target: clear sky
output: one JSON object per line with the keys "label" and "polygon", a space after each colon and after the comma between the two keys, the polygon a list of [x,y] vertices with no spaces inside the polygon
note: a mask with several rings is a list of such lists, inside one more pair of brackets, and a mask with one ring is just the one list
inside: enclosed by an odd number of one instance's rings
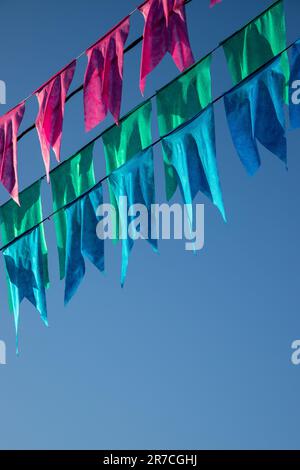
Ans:
{"label": "clear sky", "polygon": [[[221,100],[215,107],[218,161],[228,223],[224,224],[218,210],[201,195],[196,202],[205,202],[205,247],[196,256],[185,250],[182,241],[164,241],[159,244],[160,255],[155,255],[146,242],[137,243],[131,256],[125,289],[120,288],[120,246],[106,245],[106,276],[101,276],[92,265],[88,265],[85,280],[68,308],[63,307],[64,283],[58,280],[58,262],[53,221],[45,224],[49,255],[51,286],[47,296],[50,327],[46,328],[32,306],[24,302],[21,309],[20,357],[16,357],[13,320],[9,313],[2,257],[0,269],[0,338],[7,343],[7,366],[0,366],[0,449],[78,448],[127,449],[159,448],[163,449],[300,448],[299,418],[300,368],[291,364],[291,342],[300,338],[300,272],[299,153],[300,131],[288,132],[289,171],[272,155],[261,148],[262,167],[255,177],[247,177],[233,147],[226,122],[223,104]],[[0,78],[7,84],[7,106],[0,105],[1,114],[18,103],[108,30],[137,5],[136,1],[104,0],[69,1],[65,0],[13,2],[1,0],[1,35]],[[212,9],[208,8],[209,0],[194,0],[186,7],[193,51],[197,59],[209,52],[222,40],[271,4],[270,0],[251,1],[227,0]],[[111,116],[91,133],[85,134],[83,124],[83,101],[80,93],[66,107],[62,157],[66,158],[112,122]],[[44,173],[37,135],[34,131],[19,144],[19,165],[20,187],[24,188]],[[140,45],[125,56],[123,114],[142,101],[138,86],[141,49]],[[145,98],[176,76],[178,71],[168,56],[148,78]],[[227,90],[231,83],[221,48],[213,55],[213,97]],[[289,43],[299,37],[300,4],[298,0],[285,0]],[[164,200],[164,183],[161,151],[158,146],[155,151],[155,170],[158,203]],[[97,178],[103,177],[105,168],[102,144],[98,141],[95,147],[95,163]],[[141,34],[144,20],[137,12],[132,18],[129,42]],[[37,105],[34,97],[28,103],[21,131],[36,117]],[[45,181],[42,186],[44,214],[51,212],[51,192]],[[79,62],[72,88],[82,83],[86,60],[84,56]],[[154,103],[153,138],[158,137]],[[8,199],[1,187],[0,196],[2,203]]]}

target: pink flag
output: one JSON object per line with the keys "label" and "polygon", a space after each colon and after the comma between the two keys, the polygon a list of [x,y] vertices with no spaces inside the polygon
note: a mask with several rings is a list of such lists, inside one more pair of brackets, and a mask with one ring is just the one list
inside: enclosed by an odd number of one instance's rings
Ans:
{"label": "pink flag", "polygon": [[52,147],[58,161],[60,161],[60,153],[62,134],[64,111],[66,97],[74,75],[76,66],[76,60],[74,60],[60,72],[52,78],[44,85],[35,92],[39,103],[39,112],[36,121],[36,126],[40,142],[48,182],[49,182],[50,160],[50,148]]}
{"label": "pink flag", "polygon": [[210,0],[210,7],[212,7],[219,3],[221,3],[222,0]]}
{"label": "pink flag", "polygon": [[84,80],[84,114],[86,131],[89,131],[99,124],[106,116],[108,111],[110,111],[116,123],[118,124],[120,113],[122,93],[124,47],[129,33],[130,19],[127,17],[112,30],[86,51],[88,62]]}
{"label": "pink flag", "polygon": [[185,0],[149,0],[143,4],[139,8],[145,19],[144,36],[143,42],[140,79],[140,88],[143,95],[146,82],[146,77],[160,62],[168,51],[171,54],[174,61],[179,70],[182,71],[193,64],[194,60],[189,40],[185,14]]}
{"label": "pink flag", "polygon": [[18,130],[23,118],[25,110],[25,102],[22,102],[17,106],[0,118],[0,180],[16,203],[19,204],[18,187],[17,162],[17,136]]}

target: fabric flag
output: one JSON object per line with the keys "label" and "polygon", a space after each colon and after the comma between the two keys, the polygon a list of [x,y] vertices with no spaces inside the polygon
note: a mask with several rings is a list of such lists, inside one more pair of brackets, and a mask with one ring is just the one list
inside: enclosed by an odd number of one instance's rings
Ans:
{"label": "fabric flag", "polygon": [[[4,204],[0,208],[0,222],[2,242],[4,246],[14,241],[14,239],[24,234],[43,221],[43,217],[41,195],[41,181],[37,181],[19,194],[20,206],[17,205],[12,199]],[[45,282],[45,286],[49,288],[48,259],[48,253],[43,225],[39,226],[41,232],[40,237],[41,249],[43,260],[43,269]]]}
{"label": "fabric flag", "polygon": [[[125,163],[142,150],[151,145],[152,141],[151,123],[152,109],[152,104],[150,99],[134,110],[121,121],[119,126],[113,126],[104,133],[102,137],[104,145],[104,149],[106,162],[106,174],[108,175]],[[114,195],[110,188],[110,184],[109,183],[110,199],[111,203],[115,208],[116,212],[118,212],[118,207],[115,200]],[[118,223],[117,223],[115,236],[118,237]]]}
{"label": "fabric flag", "polygon": [[231,92],[225,95],[224,100],[227,118],[233,141],[240,159],[249,175],[253,175],[257,171],[261,164],[256,139],[267,149],[274,154],[285,163],[287,162],[287,149],[285,115],[283,96],[283,92],[285,85],[285,79],[282,71],[280,59],[275,59],[272,64],[266,67],[252,78],[250,78]]}
{"label": "fabric flag", "polygon": [[65,210],[67,226],[66,249],[66,259],[65,300],[65,305],[69,302],[77,290],[85,274],[85,264],[84,257],[88,258],[102,273],[104,270],[104,240],[100,240],[97,236],[96,229],[98,221],[96,214],[98,207],[103,204],[103,200],[102,185],[97,187],[74,203]]}
{"label": "fabric flag", "polygon": [[[182,124],[193,118],[203,110],[212,100],[211,73],[211,54],[202,59],[174,80],[157,92],[156,99],[157,103],[158,123],[160,136],[163,137],[175,129]],[[167,156],[164,153],[165,174],[166,184],[167,200],[171,199],[177,188],[177,180],[173,166],[169,164]]]}
{"label": "fabric flag", "polygon": [[221,3],[222,0],[210,0],[210,7],[212,7],[219,3]]}
{"label": "fabric flag", "polygon": [[225,221],[226,219],[216,160],[215,127],[213,106],[209,105],[200,115],[162,140],[162,144],[169,163],[174,168],[183,199],[184,203],[188,205],[187,210],[191,227],[193,224],[192,202],[199,191],[206,195],[219,209]]}
{"label": "fabric flag", "polygon": [[52,147],[58,161],[60,161],[60,153],[62,134],[64,112],[66,97],[74,75],[76,66],[76,59],[35,92],[39,105],[39,111],[36,120],[36,126],[40,142],[48,182],[49,182],[50,160],[50,148]]}
{"label": "fabric flag", "polygon": [[17,138],[18,130],[23,118],[25,110],[25,102],[22,102],[17,106],[0,118],[0,180],[3,185],[17,204],[19,204],[18,176],[17,167],[18,163],[17,156]]}
{"label": "fabric flag", "polygon": [[139,7],[140,12],[143,14],[145,22],[142,51],[140,81],[140,88],[143,95],[146,83],[146,77],[161,61],[167,52],[170,53],[178,69],[182,71],[193,64],[194,60],[190,45],[186,21],[185,10],[185,0],[149,0]]}
{"label": "fabric flag", "polygon": [[43,226],[41,225],[28,234],[20,238],[4,250],[4,256],[10,303],[14,317],[16,333],[16,348],[18,353],[19,306],[24,298],[33,304],[39,312],[42,319],[46,326],[48,326],[46,300],[45,288],[48,283],[48,276],[45,277],[45,254],[43,250],[44,237]]}
{"label": "fabric flag", "polygon": [[[109,181],[116,200],[118,205],[120,220],[120,230],[122,242],[122,256],[121,285],[124,286],[127,271],[129,256],[134,244],[134,240],[139,239],[147,239],[155,252],[157,252],[157,238],[152,238],[152,234],[157,232],[152,225],[153,224],[151,207],[155,200],[153,157],[152,147],[134,156],[131,160],[115,171],[109,177]],[[142,204],[147,211],[145,219],[140,216],[129,215],[128,209],[135,204]]]}
{"label": "fabric flag", "polygon": [[[234,85],[238,84],[242,80],[250,75],[283,51],[286,47],[286,32],[284,6],[283,1],[281,0],[273,5],[265,12],[223,43],[224,50]],[[288,56],[286,52],[282,56],[282,65],[287,86],[284,91],[286,102],[288,99],[289,67]]]}
{"label": "fabric flag", "polygon": [[56,213],[54,218],[59,258],[60,274],[60,278],[63,279],[65,274],[66,240],[66,215],[64,210],[61,210],[64,206],[72,202],[95,185],[95,179],[93,161],[93,150],[94,144],[90,144],[77,154],[65,161],[50,174],[53,199],[53,209]]}
{"label": "fabric flag", "polygon": [[290,91],[289,110],[291,127],[295,129],[300,127],[300,90],[299,92],[300,86],[300,39],[292,46],[291,57],[291,67],[290,88],[289,86]]}
{"label": "fabric flag", "polygon": [[109,110],[118,124],[119,120],[122,94],[124,48],[129,32],[130,19],[127,17],[112,30],[95,44],[86,51],[88,62],[84,80],[84,114],[86,131],[89,131],[99,124],[106,116]]}
{"label": "fabric flag", "polygon": [[[19,196],[20,206],[18,206],[12,199],[0,207],[0,221],[2,241],[3,245],[6,245],[10,243],[16,238],[20,236],[42,222],[43,218],[41,198],[41,180],[35,183],[20,193]],[[40,234],[41,250],[43,256],[44,276],[46,288],[49,284],[47,248],[44,233],[43,226],[40,226],[41,236]]]}

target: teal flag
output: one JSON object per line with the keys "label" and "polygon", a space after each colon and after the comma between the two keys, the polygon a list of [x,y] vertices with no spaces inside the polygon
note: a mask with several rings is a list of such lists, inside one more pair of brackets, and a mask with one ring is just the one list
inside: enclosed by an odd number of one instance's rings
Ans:
{"label": "teal flag", "polygon": [[[128,162],[111,174],[109,179],[114,196],[118,205],[121,229],[122,247],[122,259],[121,282],[122,288],[125,281],[130,253],[133,247],[134,240],[141,238],[147,240],[155,251],[157,251],[157,239],[152,238],[152,233],[156,232],[152,228],[153,220],[151,216],[152,212],[152,206],[155,202],[154,173],[153,166],[153,156],[152,147],[138,154]],[[135,215],[129,215],[129,209],[135,204],[142,205],[146,211],[143,219],[139,212]]]}
{"label": "teal flag", "polygon": [[45,287],[47,280],[44,273],[44,254],[42,250],[43,226],[39,226],[10,245],[3,252],[4,256],[10,302],[14,316],[16,335],[16,344],[18,353],[19,308],[23,299],[26,299],[34,305],[39,312],[42,319],[46,326],[48,326]]}
{"label": "teal flag", "polygon": [[[152,112],[152,104],[150,99],[134,110],[128,115],[122,119],[119,126],[114,125],[103,134],[103,139],[106,164],[106,174],[108,175],[121,166],[142,150],[150,146],[152,142],[151,120]],[[115,238],[118,238],[118,206],[116,202],[109,181],[110,200],[116,211],[117,215],[117,221],[115,229]]]}
{"label": "teal flag", "polygon": [[90,144],[81,151],[61,164],[50,173],[53,201],[53,210],[58,212],[54,217],[55,228],[56,232],[60,271],[60,278],[63,279],[65,275],[66,243],[66,215],[64,210],[61,210],[64,206],[72,202],[88,190],[95,185],[95,179],[93,161],[93,150],[94,144]]}
{"label": "teal flag", "polygon": [[[42,222],[43,218],[41,196],[41,179],[24,190],[19,195],[20,206],[18,205],[11,199],[6,203],[0,207],[0,219],[2,243],[5,245],[13,241],[15,238],[20,236]],[[47,249],[43,224],[40,227],[40,236],[41,250],[43,257],[43,259],[45,286],[49,287],[48,264],[48,260]]]}
{"label": "teal flag", "polygon": [[173,166],[183,199],[187,207],[190,224],[193,225],[192,203],[198,192],[202,192],[217,206],[225,221],[226,219],[225,212],[218,172],[216,158],[214,110],[211,104],[196,118],[172,133],[162,140],[163,145],[169,164]]}
{"label": "teal flag", "polygon": [[65,291],[65,305],[69,302],[77,290],[85,275],[85,258],[89,259],[92,264],[100,271],[104,272],[104,240],[98,238],[96,230],[99,219],[97,215],[97,208],[103,204],[103,199],[102,186],[97,185],[94,189],[69,206],[65,211],[66,215],[67,227],[66,252],[66,268]]}
{"label": "teal flag", "polygon": [[[211,103],[212,99],[211,72],[211,54],[199,61],[179,76],[174,80],[158,91],[156,96],[159,131],[161,137],[163,137],[184,123],[193,118]],[[163,152],[164,156],[165,176],[167,200],[169,200],[175,192],[177,187],[177,180],[173,166],[169,164],[166,154]]]}
{"label": "teal flag", "polygon": [[[282,0],[273,5],[265,12],[242,29],[224,42],[223,45],[227,61],[234,85],[239,83],[283,51],[286,47],[286,29],[284,7]],[[288,102],[289,64],[287,52],[281,56],[282,66],[286,82],[286,87],[284,93],[287,104]]]}

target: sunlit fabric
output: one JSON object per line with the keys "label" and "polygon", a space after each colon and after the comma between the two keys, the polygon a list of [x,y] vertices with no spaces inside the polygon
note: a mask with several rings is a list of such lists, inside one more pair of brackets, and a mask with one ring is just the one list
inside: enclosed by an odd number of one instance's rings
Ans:
{"label": "sunlit fabric", "polygon": [[144,17],[145,21],[144,33],[142,51],[140,79],[140,88],[143,95],[147,76],[161,61],[167,52],[170,53],[178,69],[182,71],[193,64],[194,60],[190,45],[186,21],[185,10],[185,0],[149,0],[143,4],[139,8]]}
{"label": "sunlit fabric", "polygon": [[38,90],[35,93],[37,97],[39,105],[39,110],[36,121],[36,126],[40,142],[48,182],[49,181],[50,161],[50,148],[53,148],[57,161],[60,161],[60,152],[62,136],[63,123],[65,103],[66,97],[74,75],[76,66],[75,60],[66,67]]}
{"label": "sunlit fabric", "polygon": [[[12,199],[0,207],[0,221],[2,242],[4,246],[42,222],[43,218],[41,196],[41,181],[38,181],[20,193],[19,196],[20,206],[15,203]],[[43,257],[44,273],[44,278],[47,279],[47,285],[48,283],[48,271],[47,248],[43,229],[40,236],[41,249]]]}
{"label": "sunlit fabric", "polygon": [[[148,240],[154,251],[157,251],[157,241],[154,236],[152,239],[152,234],[156,232],[152,224],[154,223],[151,217],[151,206],[155,201],[154,175],[153,164],[153,156],[152,147],[138,154],[123,166],[116,170],[110,175],[109,179],[111,187],[118,205],[120,220],[120,237],[122,240],[122,257],[121,284],[123,288],[127,271],[129,256],[134,244],[134,240],[140,238]],[[128,215],[128,209],[134,204],[142,204],[147,210],[147,217],[146,226],[142,223],[136,221],[139,216],[139,212],[132,215]],[[129,237],[129,226],[132,230]],[[134,220],[136,220],[135,226]]]}
{"label": "sunlit fabric", "polygon": [[44,237],[44,227],[41,225],[28,234],[22,237],[5,249],[4,254],[10,304],[14,317],[16,333],[16,346],[18,351],[19,310],[22,300],[26,299],[33,304],[39,312],[42,319],[46,326],[48,326],[45,288],[47,287],[49,275],[45,276],[44,254],[42,249],[42,245]]}
{"label": "sunlit fabric", "polygon": [[227,119],[234,145],[243,164],[248,174],[252,175],[257,171],[261,164],[259,152],[257,145],[257,140],[267,149],[274,154],[285,163],[287,162],[287,148],[285,115],[283,97],[283,90],[285,86],[285,79],[282,72],[280,60],[276,59],[273,63],[258,73],[252,78],[240,85],[231,92],[225,95],[224,100]]}
{"label": "sunlit fabric", "polygon": [[104,241],[97,237],[96,229],[99,219],[96,214],[98,207],[103,204],[102,186],[98,186],[86,195],[81,198],[65,210],[67,224],[66,235],[66,257],[65,280],[65,304],[67,304],[76,292],[85,274],[85,256],[102,272],[104,271]]}
{"label": "sunlit fabric", "polygon": [[55,214],[54,219],[59,257],[60,277],[63,280],[65,273],[65,261],[66,239],[66,218],[65,211],[60,209],[73,201],[95,185],[95,180],[93,160],[93,149],[94,145],[90,144],[77,154],[65,161],[53,171],[51,173],[51,183],[53,199],[53,211],[59,211]]}
{"label": "sunlit fabric", "polygon": [[188,207],[188,215],[191,226],[193,222],[192,208],[191,205],[198,192],[202,192],[217,206],[226,221],[225,212],[219,178],[216,159],[215,128],[213,105],[209,105],[200,115],[162,140],[163,148],[168,162],[174,169],[184,202]]}
{"label": "sunlit fabric", "polygon": [[[158,124],[161,138],[181,125],[194,117],[212,101],[211,72],[211,54],[195,64],[177,78],[157,92],[156,98],[157,104]],[[168,164],[168,158],[164,154],[166,189],[168,201],[172,197],[176,190],[177,186],[177,180],[173,166]]]}
{"label": "sunlit fabric", "polygon": [[95,44],[86,51],[88,62],[84,82],[84,114],[86,131],[89,131],[99,124],[106,116],[109,110],[117,124],[119,121],[122,94],[123,72],[124,48],[129,32],[130,19],[127,17],[112,30]]}
{"label": "sunlit fabric", "polygon": [[293,129],[300,127],[300,40],[293,45],[291,52],[291,67],[290,88],[289,86],[290,92],[289,110],[290,118],[290,123]]}
{"label": "sunlit fabric", "polygon": [[[271,60],[286,48],[286,30],[284,6],[283,0],[271,7],[264,13],[240,31],[235,34],[223,43],[224,50],[231,75],[234,84],[237,84]],[[282,55],[282,65],[287,86],[289,82],[289,63],[287,53]],[[288,85],[284,90],[285,99],[288,100]]]}
{"label": "sunlit fabric", "polygon": [[25,103],[23,102],[0,118],[0,180],[3,185],[17,204],[19,204],[18,176],[18,172],[17,165],[18,167],[17,152],[17,138],[18,130],[23,118],[25,110]]}
{"label": "sunlit fabric", "polygon": [[[142,150],[148,147],[152,142],[151,122],[152,110],[152,104],[150,99],[134,110],[122,120],[118,126],[114,126],[104,133],[102,137],[103,141],[106,164],[106,174],[108,175],[121,166]],[[117,205],[113,193],[110,188],[110,184],[109,182],[110,201],[117,211]],[[118,236],[118,224],[117,222],[116,231],[116,239]]]}

